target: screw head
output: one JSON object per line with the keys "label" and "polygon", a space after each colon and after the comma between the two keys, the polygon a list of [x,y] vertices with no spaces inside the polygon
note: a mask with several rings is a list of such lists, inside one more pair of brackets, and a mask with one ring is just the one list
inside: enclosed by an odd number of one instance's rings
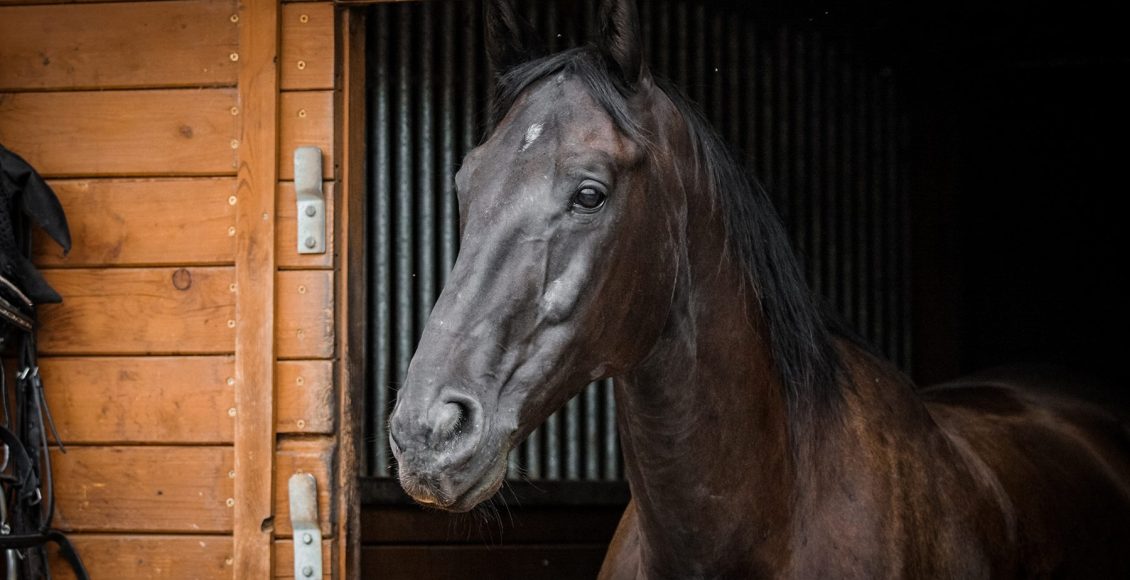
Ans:
{"label": "screw head", "polygon": [[310,249],[316,248],[317,244],[317,240],[313,237],[307,237],[304,243],[306,247]]}
{"label": "screw head", "polygon": [[313,217],[317,215],[317,208],[311,205],[305,208],[305,214],[309,217]]}
{"label": "screw head", "polygon": [[312,577],[314,572],[312,566],[305,566],[302,568],[302,572],[303,576],[308,577]]}
{"label": "screw head", "polygon": [[307,544],[308,545],[313,543],[313,539],[312,535],[308,533],[304,533],[302,539],[303,543]]}

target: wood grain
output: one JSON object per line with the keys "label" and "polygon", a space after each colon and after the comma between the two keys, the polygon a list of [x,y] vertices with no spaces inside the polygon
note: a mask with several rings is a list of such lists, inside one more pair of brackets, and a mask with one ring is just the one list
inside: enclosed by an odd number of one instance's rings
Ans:
{"label": "wood grain", "polygon": [[331,3],[299,2],[284,5],[282,9],[282,32],[280,85],[283,90],[306,89],[334,89],[334,9]]}
{"label": "wood grain", "polygon": [[278,433],[301,434],[322,434],[329,435],[334,433],[336,410],[335,390],[333,386],[333,370],[331,361],[284,361],[278,363],[276,372],[277,382],[276,392],[278,409],[276,429]]}
{"label": "wood grain", "polygon": [[279,268],[333,268],[335,255],[335,219],[334,200],[336,188],[332,182],[324,182],[323,187],[326,203],[326,252],[321,254],[299,254],[297,250],[297,211],[295,187],[293,182],[283,182],[278,184],[278,228],[276,236],[276,251]]}
{"label": "wood grain", "polygon": [[274,507],[275,425],[275,252],[278,125],[278,75],[280,8],[276,0],[247,0],[241,5],[240,34],[239,100],[246,105],[242,117],[238,186],[236,275],[239,291],[236,351],[236,392],[240,413],[235,432],[235,457],[238,474],[235,488],[234,547],[234,573],[236,578],[268,578],[273,572],[272,552]]}
{"label": "wood grain", "polygon": [[63,204],[74,243],[68,256],[40,230],[36,229],[35,262],[42,267],[64,266],[71,267],[176,264],[230,264],[234,262],[235,244],[235,207],[229,200],[235,193],[235,179],[201,179],[149,180],[58,180],[50,183]]}
{"label": "wood grain", "polygon": [[174,90],[0,94],[0,142],[21,155],[43,175],[49,177],[230,175],[235,173],[236,116],[231,113],[236,104],[236,92],[230,89]]}
{"label": "wood grain", "polygon": [[281,94],[280,107],[279,179],[284,180],[294,180],[294,162],[293,157],[295,148],[302,146],[314,146],[322,148],[323,170],[323,180],[334,180],[334,112],[332,91],[311,91],[307,92],[285,92]]}
{"label": "wood grain", "polygon": [[0,54],[4,54],[4,66],[0,67],[0,90],[23,89],[73,89],[235,85],[237,64],[230,56],[238,53],[237,24],[230,20],[237,10],[233,1],[189,0],[185,1],[88,5],[67,5],[12,7],[0,9]]}
{"label": "wood grain", "polygon": [[288,484],[290,476],[297,473],[309,473],[314,475],[317,482],[319,523],[324,537],[328,538],[333,536],[333,508],[332,495],[335,483],[332,477],[335,451],[335,445],[332,438],[318,438],[314,439],[289,440],[285,439],[280,441],[276,455],[277,475],[275,479],[275,537],[291,537],[293,533],[290,517],[288,494]]}
{"label": "wood grain", "polygon": [[347,104],[341,112],[341,185],[335,204],[340,240],[336,243],[340,256],[337,271],[337,324],[338,346],[335,378],[339,398],[337,440],[337,490],[333,496],[338,500],[337,525],[337,560],[342,579],[356,580],[360,578],[360,557],[361,551],[359,479],[365,464],[362,458],[366,448],[364,409],[365,394],[368,388],[365,372],[366,335],[365,325],[356,323],[367,313],[365,226],[366,180],[365,176],[366,140],[366,93],[366,40],[367,12],[359,10],[342,10],[339,14],[342,37],[340,60],[342,64],[342,101]]}
{"label": "wood grain", "polygon": [[[100,535],[74,534],[69,536],[92,578],[112,578],[116,580],[207,579],[232,577],[232,540],[230,536],[212,535],[181,536],[175,535]],[[51,561],[52,576],[61,580],[71,580],[75,577],[63,559],[53,549]]]}
{"label": "wood grain", "polygon": [[39,337],[40,352],[44,354],[206,354],[231,353],[235,347],[235,331],[230,325],[235,316],[234,272],[232,268],[202,267],[203,268],[99,269],[52,270],[46,272],[47,281],[65,298],[62,305],[44,305],[40,311],[41,329]]}
{"label": "wood grain", "polygon": [[227,410],[235,407],[233,387],[226,383],[234,371],[232,357],[93,357],[63,358],[45,357],[40,359],[40,369],[47,387],[45,392],[61,437],[65,443],[93,444],[156,443],[231,444],[234,420]]}
{"label": "wood grain", "polygon": [[57,485],[55,492],[57,503],[55,526],[67,531],[200,533],[231,531],[233,508],[226,503],[233,497],[233,478],[229,476],[235,466],[232,448],[226,447],[70,447],[65,454],[52,449],[52,459]]}
{"label": "wood grain", "polygon": [[332,357],[334,352],[334,273],[330,271],[318,271],[303,270],[278,272],[277,277],[277,346],[279,359],[323,359]]}

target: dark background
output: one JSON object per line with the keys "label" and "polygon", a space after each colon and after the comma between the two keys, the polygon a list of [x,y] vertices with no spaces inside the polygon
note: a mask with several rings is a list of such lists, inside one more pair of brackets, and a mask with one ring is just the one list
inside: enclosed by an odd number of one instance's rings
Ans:
{"label": "dark background", "polygon": [[1020,4],[879,2],[829,8],[823,25],[848,31],[894,67],[911,110],[912,179],[913,373],[921,384],[947,379],[982,368],[1011,363],[1048,363],[1066,366],[1108,381],[1122,392],[1129,374],[1123,352],[1128,317],[1125,249],[1128,241],[1124,203],[1130,131],[1130,47],[1125,2]]}

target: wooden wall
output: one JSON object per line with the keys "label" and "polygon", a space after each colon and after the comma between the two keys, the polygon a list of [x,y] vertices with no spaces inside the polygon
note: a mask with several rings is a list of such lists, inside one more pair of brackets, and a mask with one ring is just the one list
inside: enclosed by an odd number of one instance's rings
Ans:
{"label": "wooden wall", "polygon": [[[57,481],[57,526],[69,532],[95,578],[254,578],[291,576],[292,546],[286,487],[290,474],[307,471],[318,478],[326,570],[341,573],[340,541],[350,510],[334,501],[352,482],[338,472],[342,465],[340,402],[338,275],[334,199],[339,196],[336,140],[335,10],[329,2],[278,3],[268,0],[182,0],[102,3],[0,0],[0,143],[24,156],[48,178],[67,210],[75,249],[65,257],[45,238],[39,240],[36,260],[65,303],[42,308],[41,359],[49,402],[69,452],[52,454]],[[304,144],[322,147],[330,214],[330,249],[325,255],[297,255],[292,150]]]}

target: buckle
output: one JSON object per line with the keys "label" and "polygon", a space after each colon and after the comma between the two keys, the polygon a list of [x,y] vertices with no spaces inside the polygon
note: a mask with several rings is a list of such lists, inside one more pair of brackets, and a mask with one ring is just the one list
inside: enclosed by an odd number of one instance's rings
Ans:
{"label": "buckle", "polygon": [[17,375],[17,379],[22,381],[27,379],[29,377],[35,377],[39,375],[39,369],[37,365],[33,367],[26,367],[20,371]]}

